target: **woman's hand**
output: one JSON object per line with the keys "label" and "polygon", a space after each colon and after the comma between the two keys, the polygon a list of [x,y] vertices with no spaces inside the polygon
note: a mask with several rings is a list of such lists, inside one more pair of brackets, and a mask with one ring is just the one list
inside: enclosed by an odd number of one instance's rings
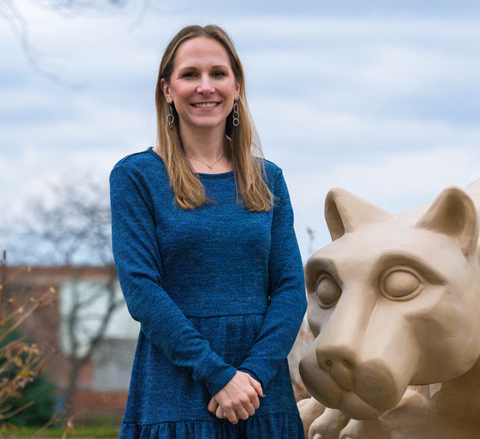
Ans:
{"label": "woman's hand", "polygon": [[229,381],[225,387],[212,397],[207,407],[210,413],[214,414],[221,419],[227,418],[233,424],[237,424],[239,419],[246,420],[248,417],[253,415],[260,405],[258,396],[264,397],[260,383],[254,379],[248,374],[238,370],[234,377]]}

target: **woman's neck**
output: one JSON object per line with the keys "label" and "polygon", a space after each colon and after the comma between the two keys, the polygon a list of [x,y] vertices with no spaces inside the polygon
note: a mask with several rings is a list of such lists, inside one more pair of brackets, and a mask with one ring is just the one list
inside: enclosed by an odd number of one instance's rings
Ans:
{"label": "woman's neck", "polygon": [[182,140],[182,144],[186,155],[194,171],[200,173],[206,173],[210,174],[227,172],[232,170],[233,168],[226,153],[226,146],[225,129],[220,129],[216,130],[210,129],[200,129],[193,131],[180,129],[180,135]]}

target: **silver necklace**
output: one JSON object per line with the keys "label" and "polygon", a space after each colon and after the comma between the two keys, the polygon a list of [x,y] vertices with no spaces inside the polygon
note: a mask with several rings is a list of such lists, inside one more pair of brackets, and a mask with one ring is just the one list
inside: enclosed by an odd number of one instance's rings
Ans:
{"label": "silver necklace", "polygon": [[203,164],[209,168],[209,169],[213,169],[214,166],[224,157],[225,153],[225,151],[220,158],[214,163],[211,165],[206,164],[206,163],[199,159],[195,158],[192,157],[186,154],[184,155],[189,158],[199,162]]}

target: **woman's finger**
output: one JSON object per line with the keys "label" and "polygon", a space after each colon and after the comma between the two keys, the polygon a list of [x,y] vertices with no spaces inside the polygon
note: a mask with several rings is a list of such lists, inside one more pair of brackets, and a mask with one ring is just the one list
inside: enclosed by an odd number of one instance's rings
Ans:
{"label": "woman's finger", "polygon": [[263,397],[263,393],[262,388],[259,382],[254,379],[249,375],[248,374],[249,382],[249,383],[254,391],[255,392],[250,395],[250,400],[256,410],[260,407],[259,395]]}
{"label": "woman's finger", "polygon": [[253,403],[251,401],[249,405],[249,407],[248,405],[245,409],[247,412],[249,416],[253,416],[255,412],[255,408]]}
{"label": "woman's finger", "polygon": [[215,414],[217,418],[221,419],[225,419],[226,417],[225,413],[223,409],[220,405],[217,404],[217,406]]}
{"label": "woman's finger", "polygon": [[261,384],[256,380],[249,375],[247,373],[250,383],[255,390],[258,396],[264,397],[263,390]]}
{"label": "woman's finger", "polygon": [[212,397],[207,407],[208,411],[213,414],[216,412],[219,405],[217,401]]}
{"label": "woman's finger", "polygon": [[239,419],[239,417],[236,412],[232,409],[227,409],[223,411],[225,417],[233,424],[237,424]]}
{"label": "woman's finger", "polygon": [[249,417],[249,415],[245,407],[241,406],[240,407],[236,409],[236,413],[240,419],[245,420],[247,420]]}

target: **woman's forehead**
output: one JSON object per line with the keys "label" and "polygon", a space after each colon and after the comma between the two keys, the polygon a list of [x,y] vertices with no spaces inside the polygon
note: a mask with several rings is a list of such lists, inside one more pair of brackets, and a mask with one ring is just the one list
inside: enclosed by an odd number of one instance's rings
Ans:
{"label": "woman's forehead", "polygon": [[214,39],[203,37],[197,37],[185,41],[178,49],[174,59],[175,68],[195,67],[199,65],[208,64],[231,67],[229,57],[226,50],[223,45]]}

